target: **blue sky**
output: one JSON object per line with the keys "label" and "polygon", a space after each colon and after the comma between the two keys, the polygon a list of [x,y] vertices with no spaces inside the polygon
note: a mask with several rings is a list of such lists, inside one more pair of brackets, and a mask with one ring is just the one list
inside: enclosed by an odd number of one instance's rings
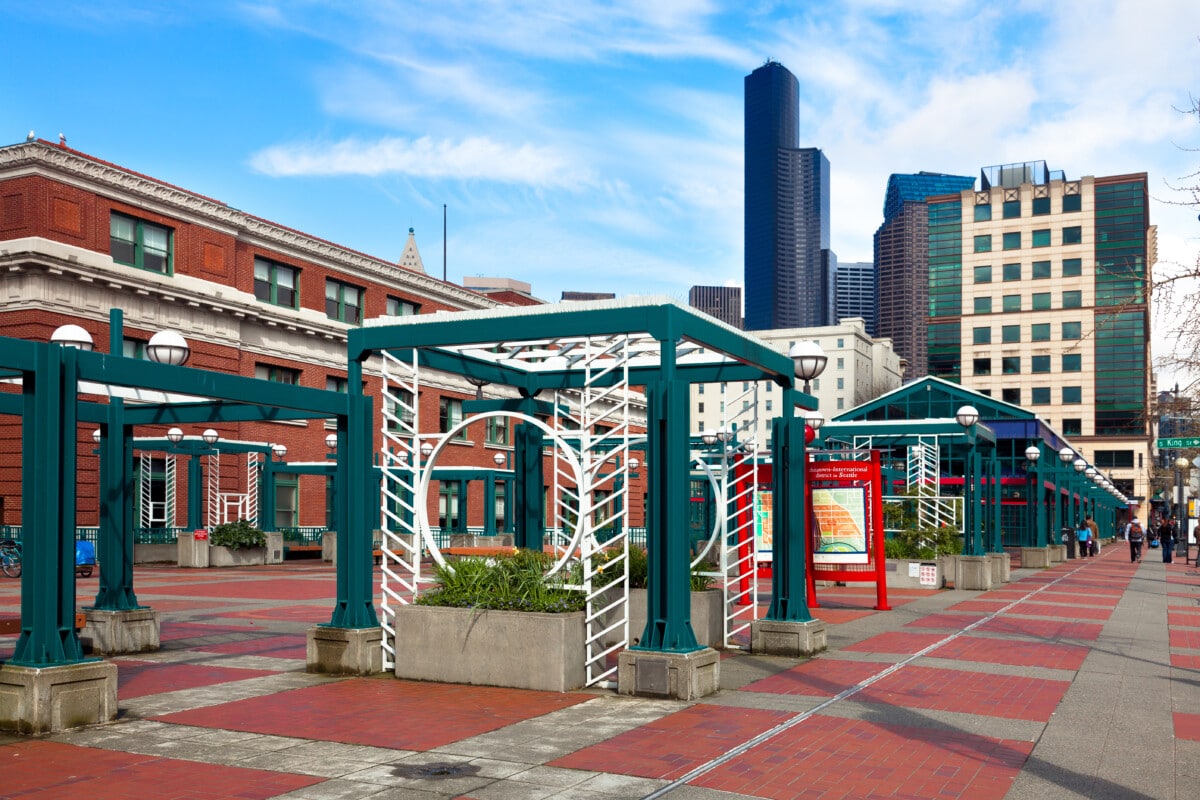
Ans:
{"label": "blue sky", "polygon": [[442,275],[442,204],[448,207],[447,277],[506,276],[530,282],[535,295],[553,301],[564,289],[665,294],[683,299],[693,284],[740,284],[742,276],[742,78],[769,57],[784,63],[801,81],[800,144],[823,148],[832,164],[832,245],[841,261],[870,260],[888,174],[928,170],[974,175],[985,165],[1042,159],[1071,177],[1148,171],[1160,235],[1160,274],[1174,262],[1195,266],[1200,237],[1196,210],[1169,205],[1191,197],[1172,190],[1200,167],[1200,124],[1182,112],[1200,92],[1200,3],[1190,0],[976,2],[883,0],[827,2],[724,2],[693,0],[532,2],[269,0],[0,2],[5,38],[0,85],[0,144],[22,141],[29,130],[126,167],[213,197],[251,213],[376,256],[396,260],[412,226],[429,273]]}

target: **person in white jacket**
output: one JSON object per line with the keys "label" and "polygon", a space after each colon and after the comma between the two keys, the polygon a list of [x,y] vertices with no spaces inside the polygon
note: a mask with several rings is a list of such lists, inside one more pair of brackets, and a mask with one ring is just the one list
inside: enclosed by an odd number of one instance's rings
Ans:
{"label": "person in white jacket", "polygon": [[1124,538],[1130,544],[1131,563],[1136,563],[1141,561],[1142,553],[1142,548],[1145,537],[1145,530],[1137,516],[1134,516],[1124,529]]}

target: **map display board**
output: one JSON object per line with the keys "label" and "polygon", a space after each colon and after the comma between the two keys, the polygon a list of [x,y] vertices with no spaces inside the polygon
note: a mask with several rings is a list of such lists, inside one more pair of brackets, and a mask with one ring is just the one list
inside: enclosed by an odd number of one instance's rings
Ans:
{"label": "map display board", "polygon": [[869,524],[866,502],[867,495],[864,487],[844,487],[840,488],[814,488],[812,492],[812,514],[814,525],[814,563],[819,564],[869,564],[868,538]]}
{"label": "map display board", "polygon": [[760,488],[755,496],[754,511],[756,546],[759,562],[772,561],[773,539],[773,493],[770,489]]}

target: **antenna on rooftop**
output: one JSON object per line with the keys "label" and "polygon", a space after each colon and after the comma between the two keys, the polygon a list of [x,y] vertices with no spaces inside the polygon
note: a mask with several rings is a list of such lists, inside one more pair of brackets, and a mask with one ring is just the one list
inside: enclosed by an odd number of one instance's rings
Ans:
{"label": "antenna on rooftop", "polygon": [[65,147],[67,142],[65,134],[60,132],[59,137],[59,145]]}
{"label": "antenna on rooftop", "polygon": [[31,142],[35,140],[36,136],[35,131],[31,129],[27,135],[26,142]]}

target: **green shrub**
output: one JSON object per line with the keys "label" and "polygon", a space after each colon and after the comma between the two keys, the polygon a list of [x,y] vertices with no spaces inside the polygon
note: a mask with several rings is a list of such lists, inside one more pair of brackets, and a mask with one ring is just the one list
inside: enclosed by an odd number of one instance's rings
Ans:
{"label": "green shrub", "polygon": [[960,533],[953,527],[930,528],[915,530],[903,530],[895,532],[892,538],[885,541],[885,555],[889,558],[901,558],[929,560],[941,555],[953,555],[960,554],[962,545]]}
{"label": "green shrub", "polygon": [[210,538],[210,544],[216,546],[222,546],[233,549],[260,547],[266,547],[266,537],[264,533],[250,524],[247,520],[239,520],[239,521],[221,524],[213,528]]}
{"label": "green shrub", "polygon": [[[621,573],[621,549],[613,548],[600,551],[594,556],[593,563],[597,570],[597,574],[592,584],[597,587],[606,585],[615,580]],[[648,556],[645,547],[630,546],[629,551],[629,589],[647,589],[648,575]],[[714,578],[699,573],[716,571],[716,567],[713,563],[705,561],[691,569],[690,585],[691,591],[703,591],[709,588]]]}
{"label": "green shrub", "polygon": [[462,607],[552,613],[563,613],[582,610],[587,600],[582,592],[566,589],[546,579],[546,573],[555,561],[548,554],[519,549],[514,554],[491,557],[468,557],[457,559],[449,566],[439,566],[434,570],[439,587],[421,595],[414,601],[420,605]]}

